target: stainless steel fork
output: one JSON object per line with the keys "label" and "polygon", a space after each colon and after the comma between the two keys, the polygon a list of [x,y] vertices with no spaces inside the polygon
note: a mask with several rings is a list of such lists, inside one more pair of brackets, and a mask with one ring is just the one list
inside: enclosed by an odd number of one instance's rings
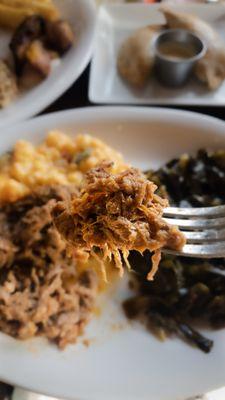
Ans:
{"label": "stainless steel fork", "polygon": [[220,206],[197,208],[185,208],[169,207],[164,210],[163,218],[172,225],[178,226],[185,236],[187,241],[181,252],[165,249],[163,250],[165,253],[189,257],[212,258],[216,258],[225,257],[225,205]]}

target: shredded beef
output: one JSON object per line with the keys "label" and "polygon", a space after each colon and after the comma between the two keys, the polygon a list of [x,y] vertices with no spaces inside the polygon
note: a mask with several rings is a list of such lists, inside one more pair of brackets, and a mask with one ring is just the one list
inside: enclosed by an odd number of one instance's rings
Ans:
{"label": "shredded beef", "polygon": [[171,226],[163,220],[162,216],[164,208],[168,203],[154,193],[157,187],[144,176],[139,170],[132,168],[116,175],[110,174],[111,163],[104,163],[100,167],[90,170],[86,176],[86,183],[79,195],[75,195],[71,201],[58,202],[54,207],[52,213],[56,227],[69,244],[77,248],[81,248],[103,260],[107,258],[113,258],[117,267],[123,272],[123,259],[129,268],[128,256],[130,250],[136,250],[142,253],[147,249],[153,252],[152,262],[153,267],[147,278],[152,279],[159,264],[162,246],[177,250],[181,249],[185,242],[183,234],[175,227]]}
{"label": "shredded beef", "polygon": [[70,191],[67,187],[58,186],[54,187],[42,187],[32,194],[14,203],[5,205],[0,211],[0,330],[8,334],[21,339],[25,339],[38,335],[42,335],[55,342],[60,348],[64,348],[67,344],[75,342],[89,319],[97,292],[97,279],[94,271],[86,271],[79,275],[77,271],[75,257],[68,254],[66,245],[53,225],[51,214],[51,209],[56,200],[61,201],[68,201],[71,195]]}

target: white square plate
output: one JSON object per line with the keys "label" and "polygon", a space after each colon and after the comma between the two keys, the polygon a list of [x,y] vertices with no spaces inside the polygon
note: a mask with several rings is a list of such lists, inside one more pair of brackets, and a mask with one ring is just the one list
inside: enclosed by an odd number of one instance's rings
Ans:
{"label": "white square plate", "polygon": [[[155,24],[164,24],[165,20],[161,12],[159,11],[160,5],[131,4],[127,5],[123,4],[114,5],[103,5],[99,11],[97,25],[95,46],[91,69],[89,88],[89,100],[95,103],[101,103],[142,104],[195,105],[225,106],[225,81],[220,88],[215,91],[209,91],[201,84],[193,79],[184,87],[180,89],[168,89],[163,87],[153,78],[149,79],[149,83],[143,90],[134,90],[123,82],[117,72],[116,63],[118,50],[123,40],[127,37],[135,30],[146,25]],[[171,8],[176,7],[176,10],[194,14],[211,23],[224,39],[225,44],[225,4],[218,5],[192,4],[187,5],[181,5],[171,6]]]}

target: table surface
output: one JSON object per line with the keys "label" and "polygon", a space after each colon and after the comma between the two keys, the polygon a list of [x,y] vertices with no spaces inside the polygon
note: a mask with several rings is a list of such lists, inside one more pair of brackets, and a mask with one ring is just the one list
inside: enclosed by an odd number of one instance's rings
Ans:
{"label": "table surface", "polygon": [[[57,100],[41,113],[42,114],[63,110],[75,108],[85,107],[94,105],[88,99],[88,91],[89,71],[90,67],[89,65],[79,79],[75,82],[73,86]],[[176,108],[188,110],[206,114],[225,120],[225,107],[198,107],[172,107]],[[0,383],[0,400],[5,400],[10,398],[13,388],[7,385]],[[204,397],[204,399],[210,400],[212,398]],[[203,399],[203,397],[198,397],[198,399]]]}

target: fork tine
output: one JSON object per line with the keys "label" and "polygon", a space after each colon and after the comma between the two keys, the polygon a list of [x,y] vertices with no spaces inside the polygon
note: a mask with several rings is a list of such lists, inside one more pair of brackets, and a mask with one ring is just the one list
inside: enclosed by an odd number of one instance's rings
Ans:
{"label": "fork tine", "polygon": [[206,244],[202,245],[198,244],[186,244],[183,248],[181,252],[177,252],[172,250],[166,249],[162,250],[168,254],[176,255],[188,257],[192,257],[211,258],[221,258],[225,257],[225,241],[222,242],[211,244]]}
{"label": "fork tine", "polygon": [[187,240],[187,243],[191,244],[192,243],[200,243],[221,241],[225,241],[225,229],[217,229],[219,230],[209,229],[211,230],[195,231],[196,232],[188,231],[183,231]]}
{"label": "fork tine", "polygon": [[169,207],[164,210],[163,219],[171,225],[176,226],[184,233],[187,241],[181,252],[166,249],[162,250],[169,254],[180,255],[188,257],[213,258],[218,258],[225,257],[225,205],[220,206],[195,208],[187,208]]}
{"label": "fork tine", "polygon": [[169,218],[165,218],[163,217],[166,222],[170,224],[170,225],[177,226],[181,229],[191,230],[195,230],[212,229],[225,227],[225,217],[218,218],[204,219],[179,219],[173,218],[175,219]]}
{"label": "fork tine", "polygon": [[164,216],[167,217],[184,217],[189,218],[193,217],[198,218],[206,218],[221,217],[225,216],[225,205],[221,205],[219,206],[209,207],[189,208],[169,207],[164,209]]}

